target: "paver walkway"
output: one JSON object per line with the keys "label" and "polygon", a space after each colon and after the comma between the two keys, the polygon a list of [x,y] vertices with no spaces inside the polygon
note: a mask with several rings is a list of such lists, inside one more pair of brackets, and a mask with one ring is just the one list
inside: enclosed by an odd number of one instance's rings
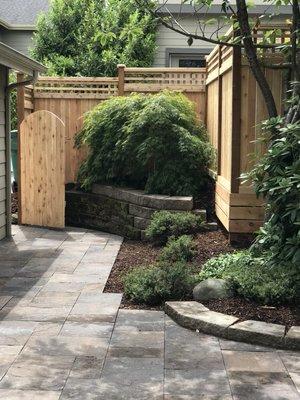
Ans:
{"label": "paver walkway", "polygon": [[172,400],[294,400],[299,399],[300,381],[300,354],[273,350],[224,340],[183,329],[167,317],[163,312],[119,309],[121,295],[102,293],[122,240],[119,236],[79,229],[71,229],[61,232],[25,227],[14,227],[14,240],[0,245],[0,400],[70,400],[111,400],[130,399],[145,400],[161,399]]}

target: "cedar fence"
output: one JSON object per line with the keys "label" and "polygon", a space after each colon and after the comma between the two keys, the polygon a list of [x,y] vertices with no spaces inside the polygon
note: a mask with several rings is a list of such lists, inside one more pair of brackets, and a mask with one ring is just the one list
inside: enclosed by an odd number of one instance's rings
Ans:
{"label": "cedar fence", "polygon": [[[216,189],[215,204],[217,217],[233,238],[238,233],[252,233],[258,230],[264,219],[264,206],[262,200],[257,198],[249,184],[243,184],[240,175],[249,171],[253,164],[254,157],[263,153],[264,149],[256,141],[260,135],[260,122],[267,118],[267,110],[259,88],[249,66],[247,59],[242,53],[240,47],[216,46],[207,58],[207,78],[206,82],[207,96],[206,123],[210,139],[217,152],[217,164],[215,172],[216,178]],[[276,69],[264,68],[264,72],[274,96],[278,112],[282,112],[284,96],[284,79],[282,69]],[[265,51],[261,56],[265,63],[279,62],[283,59],[280,55]],[[281,31],[282,35],[277,39],[281,44],[287,39],[288,33],[287,29],[282,27]],[[260,40],[263,32],[259,31],[255,35],[256,42]]]}
{"label": "cedar fence", "polygon": [[[112,97],[120,95],[128,95],[132,93],[156,93],[166,89],[183,92],[194,103],[199,118],[204,121],[206,101],[205,90],[206,68],[127,68],[122,64],[118,68],[118,76],[114,78],[88,78],[74,77],[68,78],[40,77],[36,84],[19,90],[18,103],[18,116],[19,124],[31,113],[35,111],[46,110],[55,114],[65,123],[66,144],[65,148],[66,160],[65,183],[71,183],[75,182],[79,166],[86,156],[86,149],[75,149],[74,144],[75,137],[82,127],[84,114],[101,102]],[[22,75],[18,79],[23,80]]]}
{"label": "cedar fence", "polygon": [[[81,130],[85,113],[104,100],[120,95],[124,96],[134,93],[156,93],[166,89],[183,92],[194,104],[199,118],[206,123],[210,140],[217,152],[217,164],[214,172],[216,176],[216,215],[233,238],[235,234],[254,232],[260,227],[264,218],[264,207],[262,201],[257,199],[250,186],[242,183],[239,178],[242,173],[250,170],[252,163],[249,153],[263,153],[262,147],[254,142],[260,133],[259,123],[268,116],[258,87],[245,57],[237,47],[217,46],[207,58],[207,68],[127,68],[123,65],[118,66],[118,76],[113,78],[74,78],[40,77],[35,85],[18,89],[18,112],[19,124],[34,111],[48,111],[59,117],[65,126],[65,183],[75,183],[79,166],[86,156],[87,150],[74,148],[75,135]],[[281,111],[284,97],[282,70],[265,69],[265,73],[274,94],[278,110]],[[266,53],[264,56],[266,60],[279,58],[277,54]],[[286,31],[283,29],[284,35],[278,39],[284,43]],[[262,32],[257,32],[256,41],[260,40]],[[21,74],[17,79],[24,80]]]}

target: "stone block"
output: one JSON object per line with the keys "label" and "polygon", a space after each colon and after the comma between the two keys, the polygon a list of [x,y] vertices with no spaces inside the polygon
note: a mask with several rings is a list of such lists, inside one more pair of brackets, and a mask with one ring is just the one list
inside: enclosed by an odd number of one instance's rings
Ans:
{"label": "stone block", "polygon": [[206,229],[210,231],[217,231],[218,229],[218,223],[216,222],[207,222],[205,225]]}
{"label": "stone block", "polygon": [[145,218],[135,217],[134,218],[134,227],[141,230],[145,230],[149,225],[150,224],[150,220]]}
{"label": "stone block", "polygon": [[259,344],[282,347],[284,343],[283,340],[285,332],[285,326],[281,325],[257,321],[248,320],[236,324],[228,328],[228,338],[239,341],[245,341],[250,343]]}
{"label": "stone block", "polygon": [[104,185],[94,184],[92,190],[93,193],[107,196],[116,199],[141,206],[146,207],[154,208],[160,210],[178,210],[191,211],[193,207],[193,197],[189,196],[169,196],[163,195],[145,194],[142,190],[127,189],[109,186]]}
{"label": "stone block", "polygon": [[207,215],[206,210],[204,209],[195,209],[191,212],[196,215],[202,217],[204,221],[206,221]]}
{"label": "stone block", "polygon": [[238,321],[238,318],[209,310],[201,304],[196,302],[167,302],[165,305],[165,312],[178,323],[183,326],[190,329],[198,330],[205,333],[226,337],[228,327]]}
{"label": "stone block", "polygon": [[285,341],[286,347],[298,350],[300,350],[300,326],[294,326],[290,328],[285,337]]}
{"label": "stone block", "polygon": [[137,217],[149,219],[152,217],[153,213],[157,211],[158,210],[154,209],[137,205],[135,204],[129,204],[129,214]]}

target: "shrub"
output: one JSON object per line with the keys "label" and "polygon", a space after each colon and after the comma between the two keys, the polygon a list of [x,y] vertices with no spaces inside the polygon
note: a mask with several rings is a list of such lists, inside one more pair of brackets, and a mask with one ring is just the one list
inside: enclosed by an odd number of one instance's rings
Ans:
{"label": "shrub", "polygon": [[[263,124],[264,138],[268,148],[265,154],[258,160],[249,176],[253,182],[256,194],[264,197],[267,202],[267,211],[268,219],[260,231],[253,249],[259,254],[265,251],[269,251],[272,256],[269,260],[270,265],[288,262],[295,267],[300,266],[300,197],[299,193],[300,183],[300,121],[286,125],[283,118],[279,117],[265,121]],[[289,103],[299,104],[299,95],[294,99],[289,99]],[[270,142],[270,132],[276,132],[276,138]]]}
{"label": "shrub", "polygon": [[131,300],[137,303],[144,303],[150,305],[159,305],[168,300],[181,300],[190,297],[195,283],[195,279],[192,275],[189,267],[184,263],[177,263],[173,264],[167,263],[159,263],[148,268],[142,267],[136,268],[127,274],[124,280],[124,291],[126,296]]}
{"label": "shrub", "polygon": [[234,290],[240,295],[248,299],[254,300],[263,304],[269,304],[273,305],[277,304],[298,302],[300,295],[300,279],[298,269],[290,265],[288,266],[283,264],[270,266],[268,262],[270,254],[264,254],[263,258],[254,257],[249,251],[239,252],[240,253],[227,254],[211,259],[204,265],[202,270],[199,275],[200,281],[209,278],[219,278],[228,280]]}
{"label": "shrub", "polygon": [[178,261],[187,262],[191,260],[195,254],[195,245],[191,236],[184,235],[177,238],[171,237],[168,241],[167,245],[162,251],[159,257],[160,261],[170,262],[174,262]]}
{"label": "shrub", "polygon": [[164,91],[154,95],[140,95],[134,94],[128,97],[112,98],[99,105],[87,115],[82,132],[77,139],[77,145],[87,144],[90,149],[89,156],[82,166],[79,173],[79,181],[84,189],[89,189],[94,182],[131,186],[144,190],[148,193],[152,193],[172,195],[190,195],[197,194],[208,179],[207,168],[213,156],[212,148],[207,139],[205,128],[198,121],[193,104],[183,94]]}
{"label": "shrub", "polygon": [[203,221],[202,217],[196,215],[190,212],[175,213],[167,211],[158,211],[153,214],[151,221],[146,231],[146,237],[157,243],[163,244],[167,242],[168,238],[172,236],[176,238],[182,235],[189,234],[193,234],[200,230],[203,226]]}

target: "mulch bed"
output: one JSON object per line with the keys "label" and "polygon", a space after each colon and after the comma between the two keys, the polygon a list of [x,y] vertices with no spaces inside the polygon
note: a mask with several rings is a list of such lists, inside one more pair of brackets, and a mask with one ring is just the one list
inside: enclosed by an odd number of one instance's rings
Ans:
{"label": "mulch bed", "polygon": [[[299,309],[290,306],[266,307],[244,299],[235,297],[237,298],[217,300],[212,300],[205,303],[208,308],[212,310],[239,317],[242,321],[251,319],[255,320],[282,324],[288,327],[295,325],[300,325],[300,316]],[[143,265],[147,265],[155,262],[161,250],[159,247],[154,247],[150,244],[145,242],[125,240],[121,248],[105,288],[105,292],[119,293],[123,292],[123,277],[133,268]],[[237,249],[229,244],[226,234],[219,229],[218,231],[198,234],[196,238],[197,248],[197,255],[193,261],[193,267],[196,272],[200,271],[203,264],[207,260],[220,254],[234,251]],[[142,305],[134,304],[123,296],[121,307],[135,309],[162,309],[159,307],[150,307],[146,305]]]}
{"label": "mulch bed", "polygon": [[275,307],[271,307],[259,305],[253,301],[249,301],[245,299],[235,297],[237,298],[223,299],[212,300],[202,303],[211,310],[238,317],[241,321],[250,320],[255,320],[284,325],[288,328],[294,325],[300,325],[300,312],[299,308],[284,305]]}
{"label": "mulch bed", "polygon": [[18,211],[18,193],[12,193],[11,196],[11,210],[12,214],[16,214]]}

